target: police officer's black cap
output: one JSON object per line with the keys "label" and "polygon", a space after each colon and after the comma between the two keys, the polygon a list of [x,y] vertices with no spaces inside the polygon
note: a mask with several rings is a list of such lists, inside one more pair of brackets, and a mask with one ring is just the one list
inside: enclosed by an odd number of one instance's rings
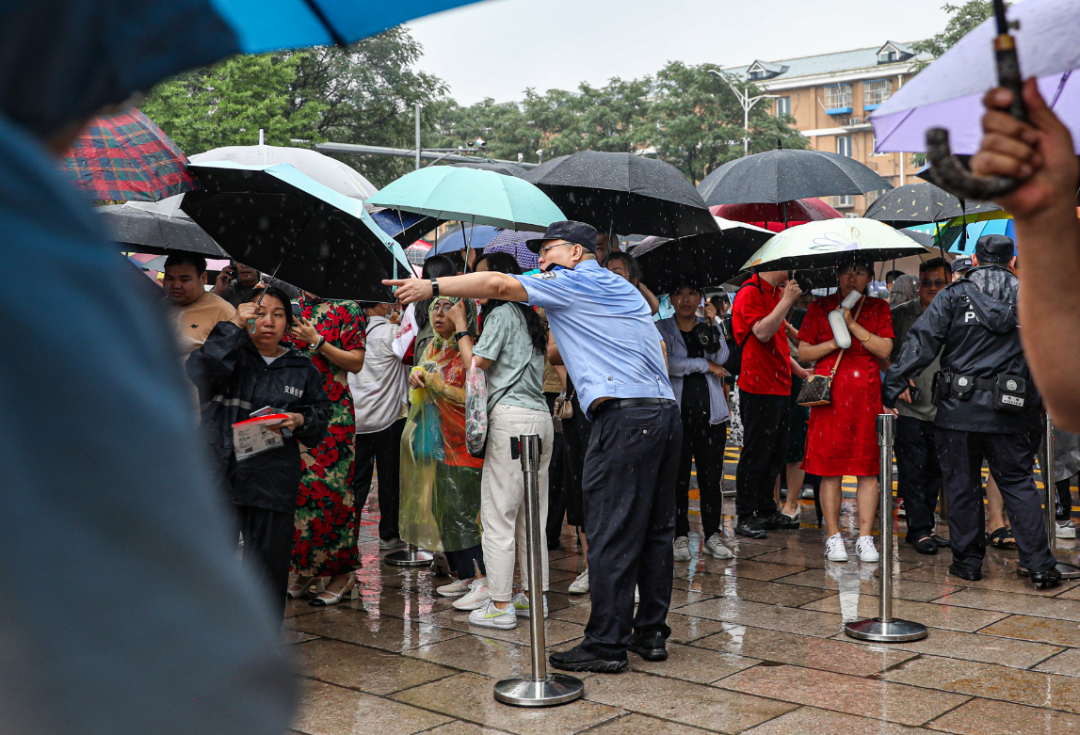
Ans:
{"label": "police officer's black cap", "polygon": [[973,263],[970,257],[961,257],[954,260],[951,265],[953,274],[959,275],[973,268]]}
{"label": "police officer's black cap", "polygon": [[976,256],[981,263],[1006,263],[1015,255],[1015,246],[1012,239],[1004,235],[993,234],[980,237],[976,244]]}
{"label": "police officer's black cap", "polygon": [[558,221],[550,224],[542,238],[528,240],[526,244],[532,252],[539,253],[544,242],[554,240],[561,240],[580,245],[591,253],[595,253],[596,246],[597,230],[591,225],[575,221]]}

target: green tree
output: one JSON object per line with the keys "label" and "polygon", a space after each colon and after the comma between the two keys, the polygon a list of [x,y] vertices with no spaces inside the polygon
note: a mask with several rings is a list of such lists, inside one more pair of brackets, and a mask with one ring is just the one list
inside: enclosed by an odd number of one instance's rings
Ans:
{"label": "green tree", "polygon": [[[944,30],[928,39],[910,45],[914,50],[928,54],[937,59],[968,33],[987,19],[994,16],[993,0],[969,0],[962,5],[958,6],[946,3],[941,8],[951,15]],[[923,68],[930,62],[921,62],[917,70]]]}

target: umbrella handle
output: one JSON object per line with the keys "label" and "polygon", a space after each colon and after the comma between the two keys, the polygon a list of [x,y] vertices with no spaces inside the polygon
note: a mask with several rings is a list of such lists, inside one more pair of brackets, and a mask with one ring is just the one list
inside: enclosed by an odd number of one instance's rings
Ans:
{"label": "umbrella handle", "polygon": [[[948,131],[942,128],[932,128],[926,131],[926,153],[935,177],[942,188],[962,199],[988,201],[1008,195],[1022,183],[1018,178],[1003,176],[975,177],[950,151]],[[1001,34],[994,38],[994,47],[999,85],[1013,92],[1013,101],[1008,111],[1017,119],[1025,122],[1029,120],[1027,110],[1022,98],[1022,88],[1023,82],[1019,66],[1014,38],[1002,27]]]}

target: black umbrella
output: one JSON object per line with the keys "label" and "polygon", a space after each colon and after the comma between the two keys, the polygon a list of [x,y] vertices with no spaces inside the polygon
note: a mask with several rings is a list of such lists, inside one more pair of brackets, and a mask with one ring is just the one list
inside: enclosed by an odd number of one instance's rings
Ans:
{"label": "black umbrella", "polygon": [[171,211],[169,198],[160,202],[129,202],[124,204],[96,207],[94,211],[102,217],[113,241],[144,252],[167,254],[176,251],[186,251],[216,258],[229,258],[228,254],[197,224],[182,210]]}
{"label": "black umbrella", "polygon": [[274,275],[322,298],[388,302],[394,300],[389,288],[381,284],[382,279],[397,278],[413,273],[400,245],[374,224],[361,203],[323,186],[287,164],[257,167],[224,162],[210,162],[188,166],[203,189],[185,195],[181,207],[236,260]]}
{"label": "black umbrella", "polygon": [[892,185],[868,167],[847,156],[819,151],[776,148],[769,151],[744,157],[725,164],[712,172],[696,187],[709,206],[740,203],[778,203],[811,197],[864,194],[871,191],[891,189]]}
{"label": "black umbrella", "polygon": [[972,216],[1002,210],[999,206],[986,202],[964,202],[940,188],[930,183],[917,183],[902,186],[891,190],[880,197],[870,206],[864,216],[897,227],[903,227],[940,222],[963,216]]}
{"label": "black umbrella", "polygon": [[671,293],[680,286],[688,283],[704,288],[719,286],[735,275],[750,256],[776,233],[751,225],[715,218],[720,231],[691,235],[676,239],[649,237],[630,249],[630,254],[637,259],[642,269],[642,282],[657,294]]}
{"label": "black umbrella", "polygon": [[706,205],[693,186],[679,170],[667,163],[627,153],[585,151],[554,159],[528,172],[525,178],[545,192],[568,218],[589,223],[603,233],[635,233],[673,238],[716,231],[716,226]]}
{"label": "black umbrella", "polygon": [[461,162],[450,164],[455,167],[470,168],[493,171],[500,174],[512,176],[519,178],[527,178],[528,170],[525,168],[516,164],[507,162],[494,162],[487,159],[478,159],[474,162]]}

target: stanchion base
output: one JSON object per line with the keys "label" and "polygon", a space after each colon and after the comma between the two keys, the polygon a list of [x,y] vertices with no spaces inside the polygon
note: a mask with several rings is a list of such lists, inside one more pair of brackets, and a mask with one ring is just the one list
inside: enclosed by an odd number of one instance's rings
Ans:
{"label": "stanchion base", "polygon": [[546,679],[537,681],[529,677],[517,677],[499,681],[494,687],[494,697],[500,702],[511,705],[526,707],[542,707],[564,704],[582,697],[585,688],[582,681],[574,677],[562,674],[549,674]]}
{"label": "stanchion base", "polygon": [[383,557],[383,561],[387,564],[392,566],[407,567],[414,567],[429,566],[433,560],[433,554],[429,552],[417,549],[406,549],[400,551],[394,552]]}
{"label": "stanchion base", "polygon": [[[1057,570],[1061,573],[1062,580],[1080,579],[1080,567],[1064,562],[1058,562],[1056,566]],[[1024,577],[1030,577],[1030,571],[1022,567],[1018,569],[1018,575]]]}
{"label": "stanchion base", "polygon": [[887,622],[877,619],[866,619],[850,623],[845,625],[845,632],[848,636],[861,640],[880,642],[902,642],[919,640],[926,637],[928,633],[926,626],[915,622],[895,619]]}

